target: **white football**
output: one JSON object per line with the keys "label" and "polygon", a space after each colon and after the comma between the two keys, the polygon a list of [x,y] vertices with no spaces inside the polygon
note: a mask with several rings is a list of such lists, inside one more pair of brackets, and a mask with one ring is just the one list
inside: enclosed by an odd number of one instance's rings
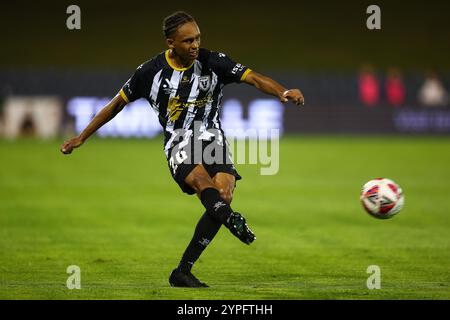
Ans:
{"label": "white football", "polygon": [[389,219],[399,213],[404,204],[404,197],[403,192],[399,185],[387,178],[378,178],[368,181],[363,187],[361,192],[360,199],[365,210],[371,215],[376,218],[383,219]]}

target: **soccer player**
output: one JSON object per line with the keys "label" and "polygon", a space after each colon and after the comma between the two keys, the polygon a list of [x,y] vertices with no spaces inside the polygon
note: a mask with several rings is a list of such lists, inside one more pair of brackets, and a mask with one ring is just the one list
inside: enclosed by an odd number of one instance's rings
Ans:
{"label": "soccer player", "polygon": [[[230,158],[228,147],[219,119],[219,113],[223,85],[243,82],[254,86],[263,92],[277,97],[283,102],[291,101],[298,105],[304,104],[303,94],[297,89],[287,89],[270,78],[260,74],[239,63],[235,62],[225,54],[208,50],[200,47],[201,36],[199,27],[193,17],[184,12],[178,11],[164,19],[163,30],[168,49],[140,65],[132,76],[124,85],[116,96],[96,115],[80,135],[64,142],[60,149],[62,153],[69,154],[76,148],[80,147],[94,132],[117,115],[127,104],[140,98],[145,98],[157,114],[164,131],[164,149],[171,174],[183,192],[190,194],[197,194],[206,210],[198,222],[192,239],[188,245],[177,268],[173,270],[169,278],[170,285],[177,287],[208,287],[191,273],[192,266],[223,225],[235,236],[246,244],[251,244],[256,237],[248,226],[244,217],[230,207],[236,180],[241,179]],[[212,159],[205,159],[206,149],[211,150]]]}

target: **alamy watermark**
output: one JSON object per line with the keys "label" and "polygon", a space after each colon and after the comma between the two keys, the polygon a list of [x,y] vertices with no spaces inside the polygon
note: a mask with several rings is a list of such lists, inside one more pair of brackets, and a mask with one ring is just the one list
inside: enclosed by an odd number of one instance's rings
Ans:
{"label": "alamy watermark", "polygon": [[71,290],[76,289],[81,289],[81,270],[79,266],[75,265],[71,265],[67,267],[66,272],[66,273],[71,275],[67,278],[66,284],[67,288]]}
{"label": "alamy watermark", "polygon": [[80,30],[81,28],[81,10],[79,6],[77,5],[71,5],[67,7],[66,12],[69,15],[66,20],[66,27],[70,30]]}
{"label": "alamy watermark", "polygon": [[371,15],[367,18],[366,23],[366,27],[370,30],[380,30],[381,28],[381,8],[377,5],[369,5],[366,10],[366,13]]}
{"label": "alamy watermark", "polygon": [[368,278],[366,282],[366,284],[367,288],[371,290],[376,289],[381,289],[381,270],[379,266],[375,265],[371,265],[367,268],[366,272],[370,274],[371,274]]}
{"label": "alamy watermark", "polygon": [[[170,139],[166,142],[165,151],[170,167],[175,175],[180,165],[204,163],[202,164],[225,164],[234,166],[234,164],[257,164],[261,165],[260,171],[261,175],[275,175],[279,170],[279,140],[280,134],[278,129],[267,129],[227,130],[227,138],[225,138],[222,130],[217,128],[205,129],[201,121],[195,121],[192,129],[177,129],[172,131]],[[245,139],[237,138],[242,136],[249,137]]]}
{"label": "alamy watermark", "polygon": [[[69,5],[66,10],[66,13],[70,15],[66,18],[66,27],[70,30],[81,30],[81,8],[77,5]],[[366,14],[370,14],[366,21],[366,27],[370,30],[381,30],[381,8],[377,5],[369,5],[366,10]]]}

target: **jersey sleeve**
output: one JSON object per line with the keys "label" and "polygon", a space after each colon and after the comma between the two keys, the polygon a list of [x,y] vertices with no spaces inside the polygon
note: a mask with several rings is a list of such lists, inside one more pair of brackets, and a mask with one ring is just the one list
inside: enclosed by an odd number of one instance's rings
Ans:
{"label": "jersey sleeve", "polygon": [[225,84],[242,82],[251,70],[251,69],[240,63],[237,63],[223,53],[211,51],[209,58],[209,63],[213,71],[218,75],[221,82]]}
{"label": "jersey sleeve", "polygon": [[127,103],[132,102],[138,99],[146,96],[145,77],[146,79],[144,64],[139,66],[131,77],[123,86],[119,92],[122,97]]}

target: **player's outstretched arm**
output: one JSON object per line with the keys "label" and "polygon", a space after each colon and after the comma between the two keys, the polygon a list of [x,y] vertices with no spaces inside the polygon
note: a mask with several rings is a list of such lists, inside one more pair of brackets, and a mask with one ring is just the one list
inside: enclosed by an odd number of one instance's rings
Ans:
{"label": "player's outstretched arm", "polygon": [[291,101],[298,105],[304,105],[304,99],[303,95],[299,89],[287,89],[272,79],[266,76],[260,74],[254,71],[250,71],[243,81],[246,83],[254,86],[263,92],[277,97],[283,102]]}
{"label": "player's outstretched arm", "polygon": [[78,148],[80,146],[95,132],[106,123],[115,117],[124,107],[127,103],[119,93],[91,120],[91,121],[85,129],[81,133],[81,134],[64,142],[61,147],[60,151],[65,154],[70,154],[74,148]]}

